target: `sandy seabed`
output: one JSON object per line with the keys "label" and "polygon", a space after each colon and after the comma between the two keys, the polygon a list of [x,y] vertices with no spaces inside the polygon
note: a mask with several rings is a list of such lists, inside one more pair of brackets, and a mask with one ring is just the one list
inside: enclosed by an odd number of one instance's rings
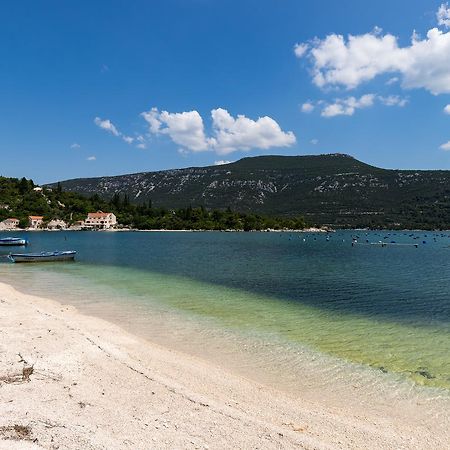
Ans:
{"label": "sandy seabed", "polygon": [[432,423],[421,421],[421,414],[429,405],[419,403],[403,416],[397,405],[392,405],[392,413],[381,416],[367,409],[363,412],[328,405],[326,397],[318,395],[315,401],[302,399],[260,384],[228,372],[205,361],[143,340],[104,320],[83,315],[70,306],[20,293],[10,286],[0,283],[0,449],[213,449],[450,449],[449,412]]}

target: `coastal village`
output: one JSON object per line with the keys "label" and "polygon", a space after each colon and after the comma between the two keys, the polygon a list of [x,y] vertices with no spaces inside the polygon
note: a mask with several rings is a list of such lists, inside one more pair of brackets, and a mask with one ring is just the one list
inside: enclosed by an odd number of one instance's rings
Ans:
{"label": "coastal village", "polygon": [[[53,231],[60,230],[110,230],[114,229],[118,226],[117,219],[114,213],[110,212],[97,211],[88,213],[86,219],[81,221],[76,221],[72,223],[68,223],[63,220],[55,218],[49,221],[44,221],[44,216],[32,215],[28,216],[28,227],[24,228],[28,231],[43,230]],[[0,230],[3,231],[18,230],[20,222],[18,218],[8,218],[0,222]]]}

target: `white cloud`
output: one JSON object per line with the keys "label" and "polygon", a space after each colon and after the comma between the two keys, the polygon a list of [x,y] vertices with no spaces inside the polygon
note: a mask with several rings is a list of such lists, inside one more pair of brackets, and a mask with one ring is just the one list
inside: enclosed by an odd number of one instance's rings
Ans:
{"label": "white cloud", "polygon": [[450,141],[449,141],[445,143],[440,146],[439,148],[445,151],[450,151]]}
{"label": "white cloud", "polygon": [[392,85],[398,82],[399,82],[399,78],[397,77],[393,77],[389,79],[386,83],[386,85]]}
{"label": "white cloud", "polygon": [[450,104],[447,104],[444,108],[443,110],[445,114],[449,114],[450,116]]}
{"label": "white cloud", "polygon": [[395,95],[388,95],[390,96],[382,97],[384,96],[379,96],[377,97],[379,101],[383,104],[387,106],[396,106],[403,107],[408,103],[408,99],[400,97],[401,96]]}
{"label": "white cloud", "polygon": [[445,4],[441,4],[436,14],[437,20],[439,25],[449,28],[450,26],[450,9],[447,2]]}
{"label": "white cloud", "polygon": [[253,120],[241,115],[233,118],[226,109],[218,108],[211,111],[212,123],[212,136],[207,138],[202,117],[196,110],[178,113],[170,113],[166,111],[159,112],[158,108],[153,108],[149,111],[141,114],[149,125],[150,134],[166,134],[177,144],[194,152],[210,150],[214,150],[219,154],[225,154],[240,150],[249,150],[253,148],[267,149],[273,147],[279,147],[290,146],[296,142],[293,132],[283,132],[277,122],[271,118],[266,116]]}
{"label": "white cloud", "polygon": [[267,149],[273,147],[284,147],[293,145],[296,141],[295,135],[291,132],[283,132],[277,122],[268,116],[260,117],[256,121],[248,118],[243,115],[238,115],[236,119],[230,115],[226,109],[219,108],[211,111],[214,133],[213,146],[216,151],[221,154],[226,154],[238,150],[249,150],[253,148]]}
{"label": "white cloud", "polygon": [[313,140],[312,138],[309,142],[311,143],[309,144],[316,145],[319,143],[319,140],[315,138]]}
{"label": "white cloud", "polygon": [[308,101],[308,102],[303,103],[301,106],[301,111],[305,113],[309,113],[313,111],[315,107],[314,104]]}
{"label": "white cloud", "polygon": [[145,140],[144,136],[140,135],[137,135],[136,140],[138,142],[136,146],[137,148],[141,149],[145,149],[147,148],[147,144]]}
{"label": "white cloud", "polygon": [[121,136],[124,141],[129,144],[132,144],[133,143],[135,139],[132,137],[124,135]]}
{"label": "white cloud", "polygon": [[97,117],[94,119],[94,123],[100,128],[109,132],[115,136],[120,136],[120,134],[116,127],[114,125],[109,119],[103,120],[101,118]]}
{"label": "white cloud", "polygon": [[309,45],[305,43],[299,44],[297,43],[294,47],[294,52],[297,57],[300,58],[308,51],[309,47]]}
{"label": "white cloud", "polygon": [[340,115],[345,115],[350,116],[354,114],[355,109],[351,107],[345,106],[344,104],[340,103],[335,103],[326,106],[321,113],[322,117],[332,117]]}
{"label": "white cloud", "polygon": [[70,146],[71,149],[77,149],[81,147],[78,143],[72,143]]}
{"label": "white cloud", "polygon": [[90,156],[86,158],[88,161],[94,161],[96,160],[96,156]]}
{"label": "white cloud", "polygon": [[141,113],[141,115],[148,123],[150,127],[150,132],[154,134],[155,134],[159,133],[161,125],[162,125],[160,119],[159,121],[159,116],[160,114],[157,108],[153,107],[150,111]]}
{"label": "white cloud", "polygon": [[352,96],[347,98],[341,99],[336,99],[334,103],[326,105],[321,112],[321,116],[326,117],[332,117],[342,115],[352,116],[356,109],[361,109],[370,107],[373,105],[375,98],[375,94],[365,94],[358,99]]}
{"label": "white cloud", "polygon": [[201,151],[208,150],[209,145],[209,141],[206,137],[204,131],[203,119],[197,111],[192,111],[177,113],[170,113],[166,111],[159,112],[157,108],[153,108],[148,112],[144,112],[142,115],[149,125],[151,134],[166,134],[177,144],[187,148],[193,151]]}
{"label": "white cloud", "polygon": [[125,135],[119,131],[113,123],[108,119],[102,120],[101,118],[97,117],[94,119],[94,123],[100,128],[112,134],[117,137],[119,137],[125,142],[128,144],[132,144],[135,140],[135,138]]}
{"label": "white cloud", "polygon": [[341,115],[351,116],[355,113],[357,109],[362,109],[372,107],[376,101],[386,106],[394,106],[403,107],[408,103],[408,99],[397,95],[382,96],[373,94],[366,94],[358,98],[352,96],[344,98],[337,98],[332,103],[328,103],[322,100],[315,102],[308,102],[314,109],[316,106],[321,108],[321,117],[333,117]]}
{"label": "white cloud", "polygon": [[[297,57],[307,57],[312,63],[312,71],[313,83],[322,89],[331,86],[343,86],[348,89],[352,89],[382,74],[396,74],[400,79],[402,87],[408,89],[423,88],[434,94],[450,93],[450,32],[444,32],[435,27],[427,32],[426,37],[422,40],[415,32],[411,40],[411,44],[403,47],[399,46],[397,37],[388,33],[384,34],[378,29],[370,33],[359,35],[349,35],[347,39],[337,34],[331,34],[322,39],[315,39],[307,46],[299,43],[294,49],[301,48],[303,51],[295,51]],[[441,5],[438,14],[439,24],[447,26],[450,22],[450,11],[446,5]]]}
{"label": "white cloud", "polygon": [[219,160],[214,162],[214,165],[218,166],[219,165],[223,165],[232,163],[232,161],[226,160]]}

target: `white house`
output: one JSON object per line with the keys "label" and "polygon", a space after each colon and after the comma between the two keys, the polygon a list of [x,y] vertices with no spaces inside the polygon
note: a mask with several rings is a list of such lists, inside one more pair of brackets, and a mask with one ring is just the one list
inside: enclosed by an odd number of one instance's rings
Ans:
{"label": "white house", "polygon": [[43,223],[43,216],[30,216],[28,217],[29,221],[29,228],[33,229],[37,229],[41,227]]}
{"label": "white house", "polygon": [[9,218],[1,222],[3,226],[3,229],[14,229],[18,227],[19,225],[19,220],[15,218]]}
{"label": "white house", "polygon": [[117,220],[114,214],[115,213],[98,211],[98,212],[89,213],[84,223],[84,228],[99,229],[109,229],[117,225]]}

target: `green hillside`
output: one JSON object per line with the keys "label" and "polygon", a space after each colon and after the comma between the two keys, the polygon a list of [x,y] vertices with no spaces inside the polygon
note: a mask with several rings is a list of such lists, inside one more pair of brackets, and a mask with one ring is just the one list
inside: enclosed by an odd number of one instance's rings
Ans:
{"label": "green hillside", "polygon": [[118,176],[69,180],[62,182],[63,189],[90,196],[96,193],[110,199],[117,193],[128,196],[131,202],[136,204],[151,200],[153,205],[171,208],[182,208],[187,205],[202,206],[208,209],[231,209],[245,213],[291,217],[303,214],[311,223],[341,227],[450,228],[450,171],[438,171],[390,170],[373,167],[342,153],[316,156],[265,156],[245,158],[227,165],[150,172]]}
{"label": "green hillside", "polygon": [[32,180],[0,177],[0,221],[10,217],[14,217],[20,220],[21,227],[28,226],[28,215],[39,215],[44,216],[44,220],[48,221],[52,219],[61,219],[69,222],[73,222],[84,219],[89,211],[95,211],[109,204],[97,197],[91,198],[87,198],[76,193],[68,192],[63,192],[60,186],[56,185],[55,188],[44,188],[35,190],[36,187]]}
{"label": "green hillside", "polygon": [[150,201],[143,201],[138,204],[131,204],[127,196],[115,195],[110,199],[103,199],[95,193],[88,197],[72,192],[65,191],[59,183],[52,187],[38,188],[31,180],[0,177],[0,221],[12,217],[20,219],[20,228],[28,227],[28,215],[44,215],[44,223],[54,219],[61,219],[70,224],[78,220],[84,220],[88,212],[101,210],[115,213],[120,225],[140,229],[193,229],[224,230],[228,229],[249,230],[292,228],[298,229],[306,227],[303,217],[278,218],[235,212],[230,209],[222,210],[207,210],[203,207],[195,208],[189,205],[183,208],[169,209],[162,207],[153,207]]}

